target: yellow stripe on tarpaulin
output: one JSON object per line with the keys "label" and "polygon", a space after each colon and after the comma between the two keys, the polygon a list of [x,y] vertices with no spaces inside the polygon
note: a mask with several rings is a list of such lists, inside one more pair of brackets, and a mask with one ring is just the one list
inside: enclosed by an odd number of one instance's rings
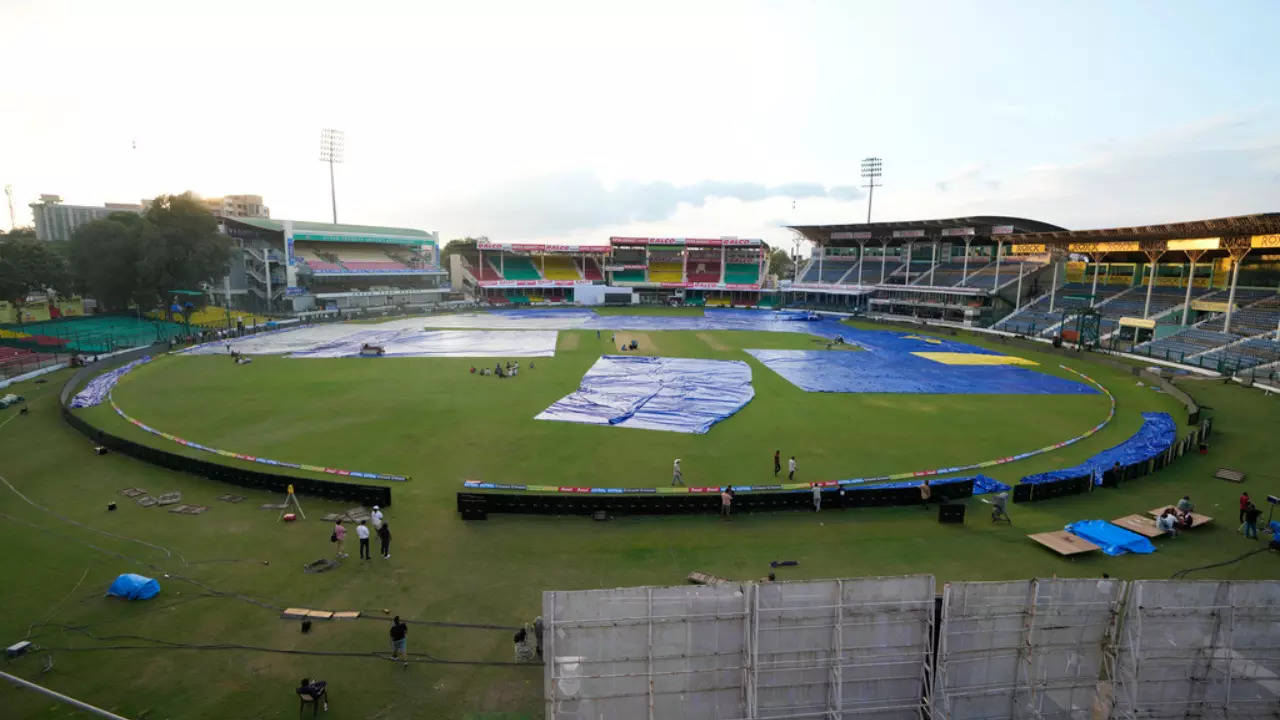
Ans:
{"label": "yellow stripe on tarpaulin", "polygon": [[1013,356],[972,353],[942,352],[913,352],[912,354],[925,359],[948,365],[1038,365],[1038,363],[1027,359]]}
{"label": "yellow stripe on tarpaulin", "polygon": [[902,339],[911,339],[925,341],[923,342],[934,344],[941,344],[941,341],[937,339],[928,337],[923,337],[916,335],[904,335]]}

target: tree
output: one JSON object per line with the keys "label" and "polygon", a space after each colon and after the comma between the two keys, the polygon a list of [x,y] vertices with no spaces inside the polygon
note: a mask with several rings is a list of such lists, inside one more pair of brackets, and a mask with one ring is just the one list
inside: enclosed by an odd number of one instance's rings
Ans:
{"label": "tree", "polygon": [[449,258],[453,255],[465,252],[472,252],[476,251],[478,242],[487,242],[489,238],[483,237],[467,237],[449,240],[445,245],[441,253],[440,263],[442,268],[447,268],[449,265]]}
{"label": "tree", "polygon": [[775,248],[770,251],[768,262],[768,273],[776,276],[780,279],[788,279],[792,271],[793,263],[783,248]]}
{"label": "tree", "polygon": [[138,268],[143,256],[141,237],[143,219],[135,213],[113,213],[104,219],[93,221],[77,228],[70,241],[70,262],[77,284],[81,291],[95,298],[105,310],[123,310],[129,306],[138,285]]}
{"label": "tree", "polygon": [[106,309],[123,310],[133,303],[143,308],[163,306],[170,290],[195,289],[225,273],[230,254],[230,239],[217,232],[216,219],[190,194],[158,197],[145,214],[116,213],[78,228],[71,240],[70,255],[76,278],[85,291],[95,297]]}
{"label": "tree", "polygon": [[71,278],[65,259],[42,242],[38,241],[19,230],[5,235],[0,241],[0,298],[16,305],[21,305],[29,294],[50,291],[61,293],[70,292]]}
{"label": "tree", "polygon": [[164,303],[169,291],[176,289],[194,289],[226,273],[231,249],[230,239],[218,232],[216,219],[190,192],[184,194],[157,197],[142,217],[141,242],[143,254],[138,267],[137,287],[133,298],[142,308]]}

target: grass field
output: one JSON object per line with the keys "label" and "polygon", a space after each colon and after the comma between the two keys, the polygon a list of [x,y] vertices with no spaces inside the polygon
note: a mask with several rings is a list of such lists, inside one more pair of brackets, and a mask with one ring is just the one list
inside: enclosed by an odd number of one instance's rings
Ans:
{"label": "grass field", "polygon": [[[681,457],[690,484],[768,480],[773,448],[799,456],[801,480],[824,479],[980,460],[1044,445],[1088,429],[1107,413],[1105,396],[863,396],[802,393],[740,351],[747,347],[812,347],[807,336],[733,332],[646,332],[642,350],[658,354],[744,360],[751,364],[757,397],[739,413],[701,436],[534,421],[532,416],[572,389],[605,346],[592,332],[561,332],[559,353],[509,381],[469,375],[471,361],[450,359],[302,360],[263,358],[241,368],[217,357],[168,357],[136,371],[115,392],[120,405],[144,422],[204,443],[283,459],[410,474],[386,516],[394,535],[391,561],[351,562],[328,574],[305,575],[301,565],[331,552],[328,525],[314,520],[284,525],[257,505],[282,499],[165,471],[114,455],[99,457],[57,415],[55,393],[66,375],[16,389],[30,398],[31,415],[0,414],[0,540],[3,544],[0,632],[6,645],[29,636],[54,657],[53,671],[41,674],[39,657],[23,658],[5,669],[134,718],[286,718],[297,712],[291,689],[304,674],[330,681],[332,718],[541,718],[541,668],[433,662],[437,659],[510,662],[510,630],[413,625],[408,639],[415,661],[406,669],[365,653],[386,650],[386,622],[320,623],[306,635],[269,605],[393,612],[414,620],[514,626],[539,614],[541,590],[680,583],[692,569],[734,578],[760,578],[774,558],[799,560],[780,580],[930,572],[946,580],[1066,576],[1167,577],[1176,570],[1227,560],[1257,546],[1235,534],[1235,499],[1241,488],[1209,478],[1216,466],[1229,465],[1251,473],[1244,487],[1257,497],[1280,490],[1273,439],[1280,436],[1280,404],[1251,390],[1193,381],[1184,384],[1216,417],[1212,451],[1117,489],[1011,509],[1016,527],[990,526],[975,499],[965,526],[943,526],[918,508],[751,515],[723,523],[711,517],[639,517],[596,523],[577,517],[495,516],[483,523],[462,523],[452,507],[461,478],[642,486],[668,483],[671,457]],[[1079,519],[1115,517],[1170,501],[1188,492],[1218,523],[1175,540],[1159,540],[1151,556],[1058,558],[1023,537]],[[1117,395],[1117,417],[1105,431],[1071,448],[995,469],[994,476],[1009,483],[1027,473],[1068,464],[1121,441],[1139,427],[1141,410],[1166,410],[1182,421],[1181,406],[1123,373],[1082,358],[1074,363]],[[179,490],[211,511],[194,517],[141,508],[115,493],[132,485],[156,492]],[[153,601],[130,603],[101,597],[112,577],[128,570],[159,577],[164,591]],[[0,703],[6,717],[71,717],[63,707],[2,685]],[[1192,577],[1280,578],[1278,558],[1263,553]],[[106,408],[96,408],[91,419],[131,438],[180,447],[137,431]],[[303,497],[309,518],[345,507]],[[1017,351],[1055,372],[1056,356]],[[249,496],[234,506],[214,499],[227,491]]]}

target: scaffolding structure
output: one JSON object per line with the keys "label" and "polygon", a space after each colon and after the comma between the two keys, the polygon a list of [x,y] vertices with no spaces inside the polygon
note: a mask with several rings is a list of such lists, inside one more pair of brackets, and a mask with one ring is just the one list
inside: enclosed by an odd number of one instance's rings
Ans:
{"label": "scaffolding structure", "polygon": [[929,686],[935,611],[934,578],[926,576],[776,583],[732,583],[698,586],[544,593],[546,717],[550,720],[582,720],[602,718],[750,720],[820,718],[920,719],[925,709],[921,689]]}
{"label": "scaffolding structure", "polygon": [[969,720],[973,719],[1126,720],[1275,718],[1280,707],[1280,581],[1123,581],[1111,579],[1055,579],[949,583],[939,600],[932,575],[795,582],[751,582],[543,593],[545,697],[547,720],[801,720]]}
{"label": "scaffolding structure", "polygon": [[1157,720],[1194,717],[1208,719],[1275,718],[1280,715],[1280,581],[1149,581],[1130,582],[1118,651],[1115,718]]}
{"label": "scaffolding structure", "polygon": [[1098,697],[1110,695],[1105,689],[1112,672],[1109,654],[1123,597],[1124,582],[1107,579],[1046,579],[1002,582],[956,582],[944,587],[936,682],[932,706],[935,720],[974,718],[1040,718],[1046,720],[1091,718]]}

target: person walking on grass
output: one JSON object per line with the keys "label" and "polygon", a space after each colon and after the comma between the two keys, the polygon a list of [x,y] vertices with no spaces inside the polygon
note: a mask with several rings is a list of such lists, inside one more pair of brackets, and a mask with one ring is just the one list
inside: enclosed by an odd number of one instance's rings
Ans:
{"label": "person walking on grass", "polygon": [[780,451],[776,449],[773,458],[773,472],[775,480],[780,473],[781,468],[780,457]]}
{"label": "person walking on grass", "polygon": [[1262,513],[1251,501],[1244,512],[1244,530],[1246,538],[1258,539],[1257,528],[1257,523],[1258,519]]}
{"label": "person walking on grass", "polygon": [[820,512],[822,499],[822,493],[821,486],[815,482],[812,486],[813,503],[815,512]]}
{"label": "person walking on grass", "polygon": [[392,654],[391,659],[394,661],[398,659],[403,662],[403,667],[408,668],[407,648],[407,625],[401,621],[400,616],[395,616],[389,633],[392,645]]}
{"label": "person walking on grass", "polygon": [[1239,499],[1239,520],[1242,524],[1244,523],[1247,509],[1251,503],[1251,498],[1247,492],[1243,492]]}
{"label": "person walking on grass", "polygon": [[721,518],[727,520],[730,518],[731,510],[731,506],[733,498],[733,492],[731,486],[725,486],[720,493],[721,501]]}
{"label": "person walking on grass", "polygon": [[921,500],[921,508],[926,510],[930,500],[932,491],[928,480],[926,479],[920,484],[919,489]]}
{"label": "person walking on grass", "polygon": [[360,559],[365,560],[371,559],[370,546],[370,531],[365,521],[361,520],[357,526],[356,531],[359,542],[359,555]]}
{"label": "person walking on grass", "polygon": [[380,550],[381,554],[384,559],[390,559],[389,549],[391,540],[391,534],[389,530],[389,525],[385,521],[378,527],[377,532],[380,542]]}
{"label": "person walking on grass", "polygon": [[788,468],[789,472],[788,477],[789,482],[794,482],[794,475],[797,469],[797,465],[795,456],[791,456],[788,462]]}
{"label": "person walking on grass", "polygon": [[684,486],[681,467],[681,461],[678,457],[674,462],[673,467],[673,473],[671,486],[675,486],[677,485]]}
{"label": "person walking on grass", "polygon": [[331,541],[335,543],[337,558],[344,558],[349,556],[344,551],[346,530],[341,519],[338,519],[335,523],[331,536]]}
{"label": "person walking on grass", "polygon": [[381,510],[379,505],[372,505],[371,519],[372,525],[375,532],[380,528],[383,523],[384,514]]}

